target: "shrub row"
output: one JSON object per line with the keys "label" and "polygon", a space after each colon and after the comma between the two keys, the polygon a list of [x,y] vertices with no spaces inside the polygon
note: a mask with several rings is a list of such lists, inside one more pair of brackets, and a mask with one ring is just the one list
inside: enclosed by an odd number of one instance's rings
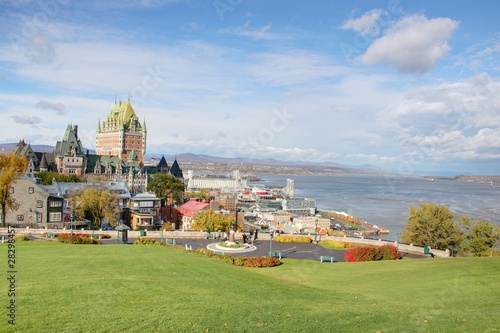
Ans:
{"label": "shrub row", "polygon": [[18,234],[14,235],[14,240],[15,242],[26,241],[28,240],[27,236],[24,234]]}
{"label": "shrub row", "polygon": [[328,239],[320,241],[320,245],[321,245],[328,248],[342,249],[351,248],[353,245],[351,243],[347,242],[337,241]]}
{"label": "shrub row", "polygon": [[153,238],[139,237],[134,241],[134,245],[161,245],[165,246],[166,244]]}
{"label": "shrub row", "polygon": [[213,258],[220,259],[230,264],[241,267],[272,267],[277,266],[281,264],[280,260],[278,258],[270,257],[252,257],[248,258],[238,257],[233,257],[229,255],[221,255],[206,249],[202,248],[193,252]]}
{"label": "shrub row", "polygon": [[[281,261],[277,258],[271,257],[255,257],[249,258],[237,257],[233,257],[229,255],[221,255],[209,250],[205,248],[201,248],[193,251],[189,250],[186,250],[184,246],[176,244],[176,245],[171,246],[177,249],[183,250],[214,258],[223,260],[229,264],[241,267],[272,267],[280,265]],[[166,244],[152,238],[140,237],[134,241],[134,245],[161,245],[165,246]]]}
{"label": "shrub row", "polygon": [[273,238],[273,241],[287,243],[312,243],[312,239],[310,237],[302,236],[293,236],[285,235],[281,235]]}
{"label": "shrub row", "polygon": [[330,236],[343,237],[347,235],[344,231],[335,230],[331,229],[328,229],[327,232],[328,236]]}
{"label": "shrub row", "polygon": [[[64,232],[66,233],[56,233],[56,238],[57,238],[61,237],[59,236],[68,237],[72,235],[77,237],[81,237],[90,238],[91,235],[87,233],[79,233],[73,232],[72,234],[70,233]],[[104,234],[100,234],[100,238],[103,239],[107,239],[111,238],[111,235],[102,233]],[[42,233],[42,237],[47,237],[47,232]]]}
{"label": "shrub row", "polygon": [[345,252],[345,260],[348,262],[359,262],[368,261],[387,260],[391,260],[400,259],[401,255],[397,253],[397,248],[393,245],[385,245],[380,247],[370,246],[360,246],[351,248]]}
{"label": "shrub row", "polygon": [[58,241],[63,243],[78,244],[102,244],[100,240],[91,238],[88,236],[75,235],[67,234],[57,234],[56,237]]}

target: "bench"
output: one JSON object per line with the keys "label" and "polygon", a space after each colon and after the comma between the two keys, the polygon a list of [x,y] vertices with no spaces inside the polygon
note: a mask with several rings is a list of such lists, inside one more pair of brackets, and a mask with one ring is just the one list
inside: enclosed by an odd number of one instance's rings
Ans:
{"label": "bench", "polygon": [[175,239],[171,238],[166,238],[166,243],[169,244],[175,245],[176,243]]}
{"label": "bench", "polygon": [[90,234],[90,237],[91,239],[96,238],[101,239],[101,234]]}
{"label": "bench", "polygon": [[215,251],[214,253],[217,255],[223,255],[221,256],[225,255],[225,252],[221,251]]}
{"label": "bench", "polygon": [[321,263],[325,262],[329,262],[333,263],[335,261],[335,257],[331,256],[320,256],[320,261]]}
{"label": "bench", "polygon": [[187,244],[185,244],[186,251],[187,250],[192,250],[192,246]]}
{"label": "bench", "polygon": [[273,251],[271,252],[269,252],[269,256],[274,257],[276,257],[280,259],[280,261],[282,257],[281,256],[281,252],[277,252]]}
{"label": "bench", "polygon": [[56,237],[56,234],[53,232],[47,232],[47,237],[54,238]]}

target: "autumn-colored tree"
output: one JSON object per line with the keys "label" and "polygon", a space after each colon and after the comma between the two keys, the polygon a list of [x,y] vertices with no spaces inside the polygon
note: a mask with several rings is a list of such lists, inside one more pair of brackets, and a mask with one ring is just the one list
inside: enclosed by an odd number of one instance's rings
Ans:
{"label": "autumn-colored tree", "polygon": [[408,223],[403,233],[402,238],[403,242],[409,244],[411,243],[417,246],[429,246],[432,248],[442,250],[453,248],[461,242],[462,237],[462,233],[458,225],[455,224],[453,215],[446,206],[439,206],[434,203],[419,203],[418,207],[410,207],[409,212]]}
{"label": "autumn-colored tree", "polygon": [[97,229],[101,227],[103,219],[106,219],[111,226],[116,226],[118,220],[119,214],[116,195],[108,190],[95,187],[90,187],[80,192],[73,194],[69,199],[72,213],[73,211],[78,217],[90,220],[93,228]]}
{"label": "autumn-colored tree", "polygon": [[0,156],[0,200],[2,223],[2,227],[6,227],[6,219],[7,209],[12,210],[17,210],[18,205],[12,197],[11,194],[10,189],[15,182],[25,173],[28,165],[28,162],[26,158],[17,155],[13,153],[5,154],[1,153]]}
{"label": "autumn-colored tree", "polygon": [[213,231],[219,231],[217,230],[225,231],[230,225],[234,223],[234,217],[226,216],[212,210],[203,210],[195,215],[194,219],[194,223],[191,227],[192,230],[205,230],[209,229]]}
{"label": "autumn-colored tree", "polygon": [[154,192],[158,198],[164,198],[168,201],[169,199],[171,202],[175,201],[178,203],[182,203],[183,192],[185,188],[183,180],[169,174],[155,173],[148,182],[147,189]]}
{"label": "autumn-colored tree", "polygon": [[464,240],[461,248],[465,251],[471,253],[475,256],[480,256],[495,245],[500,239],[500,227],[484,220],[478,220],[472,221],[468,215],[460,216],[460,224],[464,230]]}

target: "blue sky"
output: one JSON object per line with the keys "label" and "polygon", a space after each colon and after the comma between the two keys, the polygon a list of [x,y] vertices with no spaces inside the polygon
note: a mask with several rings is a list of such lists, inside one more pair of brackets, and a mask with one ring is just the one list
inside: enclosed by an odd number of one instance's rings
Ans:
{"label": "blue sky", "polygon": [[497,1],[328,1],[190,0],[96,1],[54,0],[24,1],[0,1],[0,110],[1,120],[0,143],[16,142],[22,138],[31,143],[53,145],[61,139],[68,124],[78,124],[80,138],[86,148],[94,148],[97,123],[105,119],[116,100],[130,100],[139,118],[147,122],[149,154],[201,153],[229,157],[275,158],[280,160],[334,162],[352,165],[370,164],[386,169],[410,174],[425,170],[500,174],[500,36],[499,5]]}

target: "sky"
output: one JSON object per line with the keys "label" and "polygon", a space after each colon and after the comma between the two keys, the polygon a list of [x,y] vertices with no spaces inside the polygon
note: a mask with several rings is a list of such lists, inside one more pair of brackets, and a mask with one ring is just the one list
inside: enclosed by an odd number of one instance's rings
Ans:
{"label": "sky", "polygon": [[33,145],[55,145],[69,124],[78,125],[80,138],[85,148],[95,149],[95,133],[99,122],[105,119],[116,101],[130,101],[141,121],[147,124],[147,154],[171,155],[189,153],[229,157],[270,158],[286,161],[332,162],[350,165],[371,165],[405,174],[427,171],[457,173],[500,174],[500,11],[500,5],[497,0],[472,2],[462,0],[426,1],[391,0],[387,1],[209,0],[130,0],[90,1],[58,0],[19,1],[0,0],[0,143],[13,143],[23,139]]}

